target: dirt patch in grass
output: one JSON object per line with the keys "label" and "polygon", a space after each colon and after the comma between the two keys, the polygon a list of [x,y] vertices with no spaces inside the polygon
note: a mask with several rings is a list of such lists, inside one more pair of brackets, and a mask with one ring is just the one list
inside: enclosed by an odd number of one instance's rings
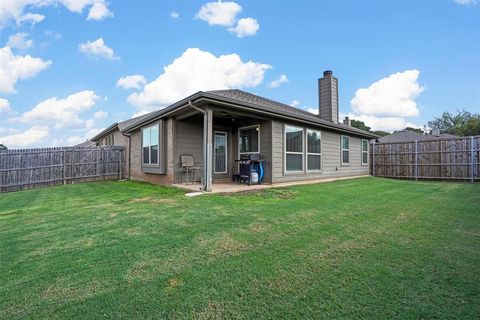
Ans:
{"label": "dirt patch in grass", "polygon": [[220,238],[215,241],[208,252],[210,256],[232,256],[244,251],[248,250],[248,245],[226,233],[223,233]]}
{"label": "dirt patch in grass", "polygon": [[53,285],[49,286],[41,292],[41,298],[45,300],[56,302],[66,302],[74,300],[83,300],[85,299],[101,293],[105,291],[105,286],[94,280],[89,282],[85,284],[76,284],[72,283],[72,279],[66,278],[60,278]]}
{"label": "dirt patch in grass", "polygon": [[202,310],[200,312],[193,316],[194,319],[202,320],[219,319],[224,319],[225,317],[225,308],[222,306],[216,303],[210,302],[208,302],[207,306]]}
{"label": "dirt patch in grass", "polygon": [[257,223],[253,223],[248,226],[248,230],[250,233],[259,234],[266,232],[268,228],[267,227],[266,225]]}
{"label": "dirt patch in grass", "polygon": [[174,277],[170,279],[169,279],[168,283],[168,287],[171,288],[175,288],[182,285],[183,283],[183,281],[181,279]]}
{"label": "dirt patch in grass", "polygon": [[159,204],[163,204],[167,205],[174,206],[178,204],[177,200],[169,198],[165,198],[147,197],[144,197],[140,198],[136,198],[128,202],[131,203],[144,203]]}

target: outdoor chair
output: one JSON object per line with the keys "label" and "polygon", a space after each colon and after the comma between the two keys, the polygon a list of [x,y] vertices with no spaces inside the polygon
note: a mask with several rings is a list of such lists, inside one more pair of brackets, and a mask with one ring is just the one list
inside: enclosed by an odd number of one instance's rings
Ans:
{"label": "outdoor chair", "polygon": [[[195,172],[199,170],[201,170],[201,166],[199,166],[200,162],[195,162],[194,160],[194,156],[190,154],[184,154],[180,155],[180,163],[182,175],[181,179],[181,183],[183,183],[183,177],[185,174],[186,178],[186,185],[187,183],[195,181]],[[191,176],[191,180],[189,180],[190,175]]]}

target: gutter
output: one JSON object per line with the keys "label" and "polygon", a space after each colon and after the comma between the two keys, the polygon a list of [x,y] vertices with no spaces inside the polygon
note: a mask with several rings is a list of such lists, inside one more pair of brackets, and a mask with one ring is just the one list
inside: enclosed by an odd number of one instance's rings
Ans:
{"label": "gutter", "polygon": [[122,132],[121,132],[123,136],[128,137],[128,179],[132,178],[131,177],[131,136],[130,134],[126,134]]}

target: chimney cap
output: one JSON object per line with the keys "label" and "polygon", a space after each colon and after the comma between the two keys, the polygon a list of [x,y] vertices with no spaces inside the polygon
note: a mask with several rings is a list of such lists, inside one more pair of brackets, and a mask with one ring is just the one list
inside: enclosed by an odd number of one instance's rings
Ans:
{"label": "chimney cap", "polygon": [[324,77],[331,76],[333,75],[333,72],[330,70],[325,70],[324,73]]}

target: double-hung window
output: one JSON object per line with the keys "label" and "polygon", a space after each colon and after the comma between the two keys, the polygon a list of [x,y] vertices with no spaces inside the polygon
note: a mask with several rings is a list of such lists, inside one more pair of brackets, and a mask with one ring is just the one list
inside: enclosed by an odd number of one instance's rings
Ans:
{"label": "double-hung window", "polygon": [[368,140],[364,139],[362,139],[362,164],[368,164],[368,152],[369,144]]}
{"label": "double-hung window", "polygon": [[251,126],[238,129],[239,139],[239,153],[242,154],[259,153],[260,151],[259,147],[260,143],[260,138],[259,131],[260,129],[258,125],[254,125],[256,126]]}
{"label": "double-hung window", "polygon": [[341,158],[342,164],[349,164],[350,162],[350,137],[348,136],[342,135],[341,138]]}
{"label": "double-hung window", "polygon": [[286,165],[285,170],[287,172],[298,172],[303,171],[303,152],[304,154],[303,148],[304,144],[303,139],[304,132],[303,128],[285,125],[285,161]]}
{"label": "double-hung window", "polygon": [[159,128],[158,124],[142,129],[143,135],[142,145],[143,147],[143,164],[158,164],[159,152]]}
{"label": "double-hung window", "polygon": [[307,171],[321,171],[321,132],[313,130],[307,130]]}

